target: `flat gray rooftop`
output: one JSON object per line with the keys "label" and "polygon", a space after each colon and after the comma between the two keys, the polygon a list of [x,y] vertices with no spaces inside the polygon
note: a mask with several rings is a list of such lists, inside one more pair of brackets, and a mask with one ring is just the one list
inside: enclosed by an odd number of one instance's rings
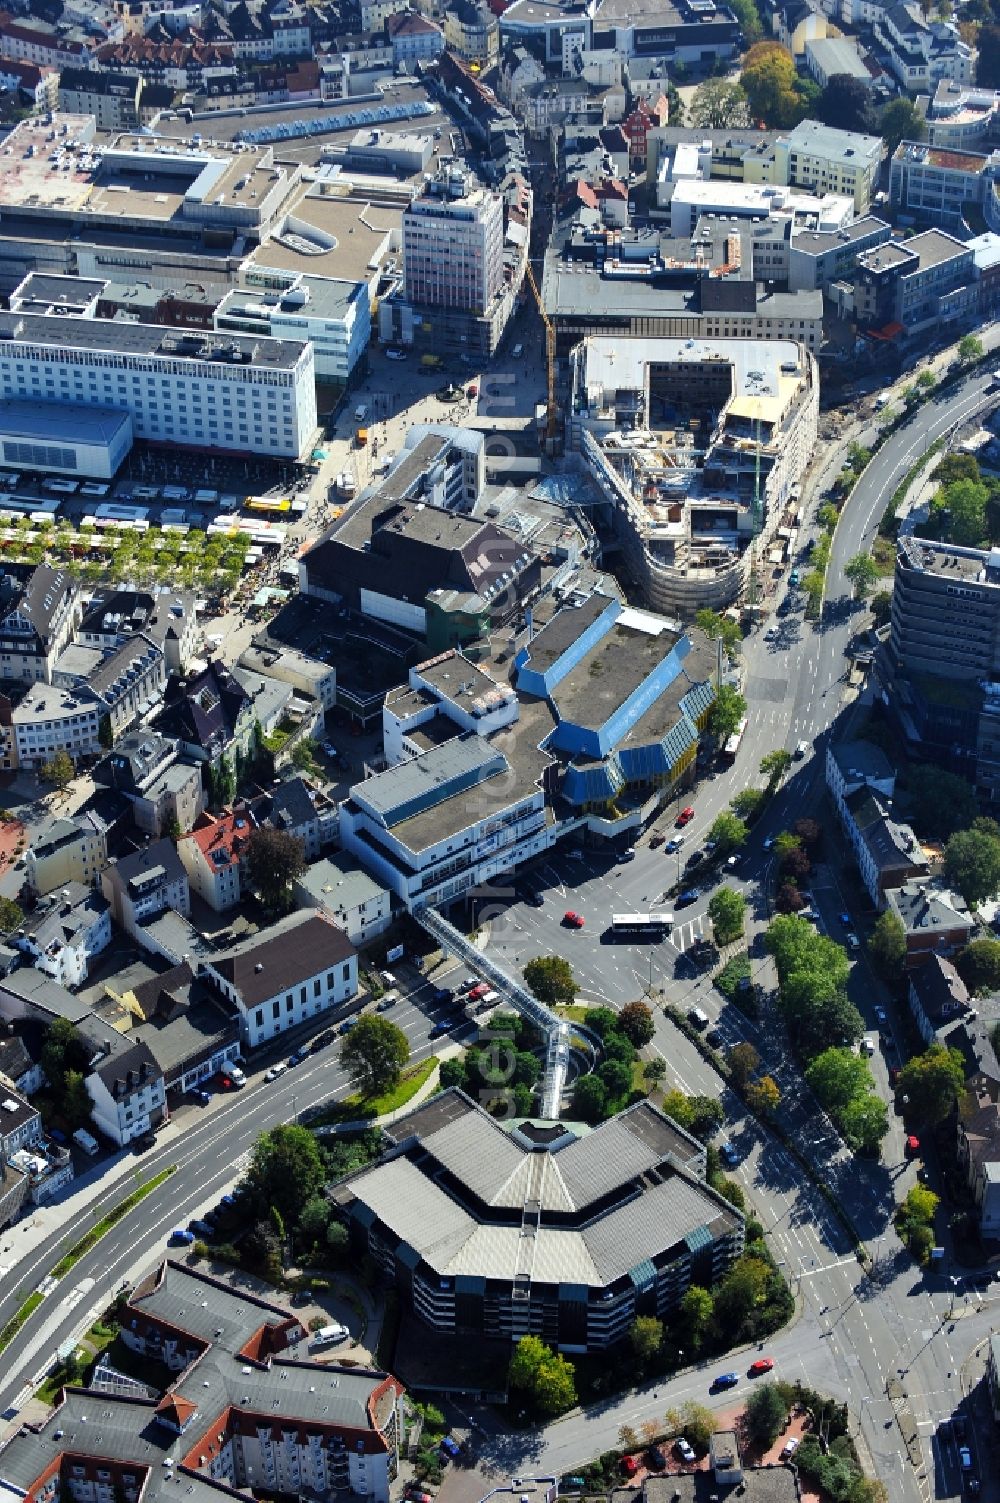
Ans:
{"label": "flat gray rooftop", "polygon": [[[265,367],[292,370],[301,358],[305,347],[303,342],[244,336],[232,333],[196,332],[145,324],[71,317],[65,319],[0,312],[0,340],[21,341],[54,348],[99,351],[191,361],[192,366],[216,363],[235,367]],[[231,358],[226,351],[239,351],[239,358]]]}

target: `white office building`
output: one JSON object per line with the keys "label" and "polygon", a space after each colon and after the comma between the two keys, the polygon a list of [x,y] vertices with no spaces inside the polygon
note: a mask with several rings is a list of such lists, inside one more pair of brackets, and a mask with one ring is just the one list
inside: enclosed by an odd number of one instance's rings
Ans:
{"label": "white office building", "polygon": [[81,756],[97,755],[100,751],[99,728],[102,711],[101,701],[90,689],[82,687],[73,690],[44,683],[35,683],[30,688],[10,714],[19,766],[28,769],[38,769],[60,751],[65,751],[76,763]]}
{"label": "white office building", "polygon": [[344,386],[367,347],[371,329],[370,298],[367,282],[300,276],[287,289],[264,290],[257,287],[236,289],[227,294],[214,313],[214,326],[219,332],[233,331],[285,340],[311,341],[314,351],[316,380]]}
{"label": "white office building", "polygon": [[264,338],[187,332],[155,325],[71,317],[0,313],[0,398],[57,403],[67,408],[117,408],[131,413],[134,436],[161,443],[298,459],[309,447],[317,429],[313,350],[311,344]]}
{"label": "white office building", "polygon": [[504,218],[503,201],[499,194],[482,188],[470,189],[464,172],[459,171],[436,178],[406,209],[403,216],[404,273],[406,297],[410,303],[463,310],[482,315],[498,294],[503,282]]}

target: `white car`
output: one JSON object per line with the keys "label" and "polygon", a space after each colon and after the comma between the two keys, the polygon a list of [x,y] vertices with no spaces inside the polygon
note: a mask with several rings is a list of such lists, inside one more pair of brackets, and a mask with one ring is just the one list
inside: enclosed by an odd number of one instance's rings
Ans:
{"label": "white car", "polygon": [[676,1443],[676,1449],[678,1453],[685,1462],[693,1462],[695,1459],[695,1451],[685,1437],[680,1437]]}
{"label": "white car", "polygon": [[790,1437],[783,1447],[780,1454],[782,1458],[789,1458],[793,1456],[800,1443],[799,1437]]}
{"label": "white car", "polygon": [[264,1074],[264,1080],[268,1082],[275,1080],[287,1070],[288,1066],[286,1062],[280,1061],[273,1066]]}
{"label": "white car", "polygon": [[395,361],[405,361],[407,356],[405,351],[393,348],[387,348],[385,353],[387,359]]}

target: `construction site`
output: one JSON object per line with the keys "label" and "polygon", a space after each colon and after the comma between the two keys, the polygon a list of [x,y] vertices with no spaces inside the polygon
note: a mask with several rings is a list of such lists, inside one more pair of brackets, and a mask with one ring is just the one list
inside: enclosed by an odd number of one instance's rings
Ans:
{"label": "construction site", "polygon": [[817,441],[819,382],[815,358],[798,342],[653,338],[620,339],[590,336],[572,352],[568,447],[578,452],[612,509],[610,532],[623,566],[652,608],[689,620],[700,607],[752,606],[772,589],[792,550],[799,513],[799,484]]}

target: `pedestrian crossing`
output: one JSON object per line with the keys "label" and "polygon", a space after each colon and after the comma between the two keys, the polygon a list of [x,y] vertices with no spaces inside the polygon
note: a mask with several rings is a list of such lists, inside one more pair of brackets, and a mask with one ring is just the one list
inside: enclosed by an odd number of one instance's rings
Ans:
{"label": "pedestrian crossing", "polygon": [[684,922],[675,921],[670,936],[671,943],[678,952],[683,953],[689,950],[703,939],[710,938],[710,925],[706,915],[701,915]]}

